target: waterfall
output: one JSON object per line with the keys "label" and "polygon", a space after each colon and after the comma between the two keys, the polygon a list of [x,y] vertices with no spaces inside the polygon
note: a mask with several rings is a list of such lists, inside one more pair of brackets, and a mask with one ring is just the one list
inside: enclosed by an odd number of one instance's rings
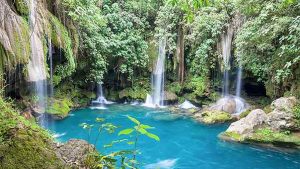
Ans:
{"label": "waterfall", "polygon": [[50,97],[53,97],[54,92],[53,79],[53,56],[52,47],[51,38],[49,38],[48,41],[48,55],[50,70],[50,91],[49,93]]}
{"label": "waterfall", "polygon": [[225,96],[229,94],[229,70],[231,66],[230,63],[231,56],[232,42],[234,31],[233,26],[230,24],[227,29],[227,30],[221,37],[222,55],[224,67],[223,87],[222,95]]}
{"label": "waterfall", "polygon": [[46,104],[45,100],[46,98],[47,93],[46,86],[46,74],[45,69],[44,54],[42,42],[38,35],[39,34],[38,30],[37,17],[37,11],[36,13],[37,7],[37,1],[33,0],[31,0],[30,3],[30,7],[29,20],[31,33],[30,34],[31,56],[28,65],[29,81],[34,83],[34,88],[35,88],[34,92],[37,97],[38,101],[38,103],[37,101],[38,107],[37,111],[42,114],[39,119],[40,123],[42,126],[46,126],[46,116],[44,115]]}
{"label": "waterfall", "polygon": [[235,29],[236,30],[241,26],[241,22],[238,16],[233,21],[227,28],[226,32],[221,35],[221,50],[224,67],[223,68],[224,73],[223,74],[223,84],[222,95],[223,97],[219,100],[217,102],[213,107],[220,110],[229,112],[228,111],[226,107],[233,106],[236,108],[232,110],[231,108],[230,113],[238,114],[246,110],[247,109],[247,105],[244,100],[239,96],[241,96],[242,74],[242,67],[243,66],[239,65],[236,81],[236,96],[230,95],[230,84],[229,75],[230,77],[229,71],[231,67],[231,61],[232,53],[231,55],[232,46],[232,42]]}
{"label": "waterfall", "polygon": [[105,106],[105,104],[111,104],[114,102],[109,101],[108,102],[103,94],[103,90],[102,83],[98,83],[97,86],[97,96],[96,100],[93,100],[92,103],[93,108],[100,109],[106,109]]}
{"label": "waterfall", "polygon": [[242,69],[243,71],[241,64],[238,69],[237,79],[236,88],[236,96],[239,97],[241,96],[241,92],[242,78]]}
{"label": "waterfall", "polygon": [[166,50],[166,38],[161,38],[159,42],[159,53],[158,58],[156,63],[155,68],[152,74],[152,94],[147,96],[146,101],[144,105],[146,106],[153,107],[159,107],[164,106],[164,75],[165,67],[164,69]]}

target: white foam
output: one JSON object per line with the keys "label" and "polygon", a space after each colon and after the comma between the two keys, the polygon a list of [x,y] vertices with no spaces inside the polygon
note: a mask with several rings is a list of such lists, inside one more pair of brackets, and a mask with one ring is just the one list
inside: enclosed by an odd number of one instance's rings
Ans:
{"label": "white foam", "polygon": [[56,139],[57,138],[59,138],[66,135],[68,133],[65,132],[63,133],[58,133],[53,135],[52,137]]}
{"label": "white foam", "polygon": [[174,168],[178,159],[168,159],[166,160],[158,161],[157,163],[149,164],[145,166],[145,169],[170,169]]}

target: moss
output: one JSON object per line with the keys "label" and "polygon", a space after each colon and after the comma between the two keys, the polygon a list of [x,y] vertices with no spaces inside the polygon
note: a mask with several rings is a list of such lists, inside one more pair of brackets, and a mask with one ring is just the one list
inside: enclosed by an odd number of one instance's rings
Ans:
{"label": "moss", "polygon": [[273,111],[273,108],[272,110],[271,105],[267,105],[269,106],[264,107],[264,109],[263,109],[266,114],[267,114]]}
{"label": "moss", "polygon": [[252,110],[248,110],[243,112],[239,115],[239,118],[243,118],[247,116],[251,111]]}
{"label": "moss", "polygon": [[66,117],[71,110],[72,106],[73,108],[73,103],[70,99],[66,98],[60,99],[55,99],[51,98],[48,104],[48,106],[46,112],[48,113],[59,117],[62,118]]}
{"label": "moss", "polygon": [[239,134],[235,132],[223,132],[222,134],[221,132],[221,137],[222,137],[226,140],[232,140],[233,139],[235,141],[239,141],[239,142],[243,141],[243,139],[242,135]]}
{"label": "moss", "polygon": [[202,121],[207,124],[223,123],[226,122],[233,120],[232,119],[231,115],[229,113],[218,111],[206,111],[202,113]]}
{"label": "moss", "polygon": [[27,4],[25,0],[16,0],[15,3],[16,8],[17,10],[21,15],[26,17],[29,16],[29,9]]}
{"label": "moss", "polygon": [[64,168],[60,161],[57,157],[51,145],[51,139],[50,135],[36,124],[26,120],[25,118],[20,116],[17,111],[12,108],[13,107],[11,103],[7,102],[0,98],[0,163],[0,168],[6,169],[23,168]]}
{"label": "moss", "polygon": [[300,104],[297,105],[293,108],[293,112],[296,122],[298,128],[300,128]]}
{"label": "moss", "polygon": [[49,21],[51,25],[51,38],[52,42],[56,47],[61,48],[63,49],[65,58],[66,58],[67,62],[67,64],[57,66],[56,70],[55,71],[56,75],[62,76],[61,77],[62,79],[66,77],[71,75],[72,71],[73,73],[76,67],[75,58],[73,54],[72,47],[72,41],[66,28],[56,17],[49,12],[48,14],[49,16]]}
{"label": "moss", "polygon": [[283,132],[281,131],[275,131],[267,127],[266,128],[262,128],[258,129],[250,136],[245,139],[245,140],[249,142],[268,143],[274,144],[278,145],[279,143],[281,145],[286,144],[286,146],[290,146],[291,145],[300,147],[300,137],[295,135],[288,131]]}

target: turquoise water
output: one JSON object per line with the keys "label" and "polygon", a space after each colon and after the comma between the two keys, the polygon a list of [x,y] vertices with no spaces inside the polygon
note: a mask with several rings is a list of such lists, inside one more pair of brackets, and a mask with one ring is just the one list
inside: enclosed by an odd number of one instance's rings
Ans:
{"label": "turquoise water", "polygon": [[186,117],[181,117],[173,115],[165,111],[152,109],[139,106],[123,105],[114,104],[116,105],[108,105],[106,110],[102,110],[82,109],[71,112],[70,116],[64,120],[60,121],[56,121],[51,124],[49,128],[52,132],[56,134],[58,140],[64,142],[74,138],[89,140],[89,142],[94,144],[97,133],[96,129],[92,131],[91,137],[89,138],[86,130],[82,129],[79,124],[84,123],[95,124],[96,117],[104,118],[109,122],[121,127],[112,135],[106,134],[100,137],[100,143],[96,145],[97,149],[101,152],[107,153],[115,150],[126,149],[130,147],[126,143],[116,144],[111,148],[103,148],[103,144],[107,144],[114,140],[120,139],[117,135],[118,131],[132,126],[132,122],[127,119],[126,114],[135,117],[143,123],[156,127],[151,131],[160,137],[160,143],[142,136],[139,140],[137,145],[142,154],[138,156],[138,160],[142,164],[141,168],[149,169],[154,168],[167,169],[171,168],[178,169],[300,169],[300,152],[286,153],[264,148],[241,144],[225,142],[218,139],[217,135],[228,127],[228,125],[216,125],[208,126],[200,124]]}

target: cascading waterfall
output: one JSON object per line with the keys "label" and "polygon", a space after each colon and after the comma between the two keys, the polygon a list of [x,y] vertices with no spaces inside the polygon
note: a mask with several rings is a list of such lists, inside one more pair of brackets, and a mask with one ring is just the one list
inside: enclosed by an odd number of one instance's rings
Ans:
{"label": "cascading waterfall", "polygon": [[237,79],[236,90],[236,95],[237,97],[241,97],[241,93],[242,79],[242,69],[243,71],[241,64],[238,69]]}
{"label": "cascading waterfall", "polygon": [[48,55],[50,70],[50,89],[49,93],[50,97],[53,97],[54,92],[53,79],[53,56],[52,47],[51,38],[49,38],[48,41]]}
{"label": "cascading waterfall", "polygon": [[38,101],[38,107],[37,111],[42,114],[39,119],[40,123],[42,126],[46,126],[46,115],[44,114],[46,106],[46,102],[45,101],[47,93],[46,86],[46,77],[45,66],[43,48],[42,42],[38,35],[37,17],[36,7],[38,2],[34,0],[30,0],[30,7],[29,20],[31,33],[30,34],[31,56],[31,58],[28,64],[29,81],[34,83],[35,93],[37,97]]}
{"label": "cascading waterfall", "polygon": [[222,50],[222,54],[224,65],[224,69],[223,86],[223,90],[222,92],[223,96],[227,96],[229,93],[229,70],[231,66],[230,63],[231,56],[232,42],[234,30],[232,25],[229,25],[227,30],[226,33],[222,34],[221,39]]}
{"label": "cascading waterfall", "polygon": [[164,75],[165,67],[164,69],[166,50],[166,38],[161,38],[159,42],[159,53],[158,58],[156,63],[155,68],[152,74],[152,93],[151,95],[147,95],[146,101],[144,105],[146,106],[153,107],[159,107],[164,106]]}
{"label": "cascading waterfall", "polygon": [[230,86],[229,77],[229,71],[231,67],[230,60],[231,62],[231,55],[232,43],[234,32],[234,25],[230,24],[227,29],[225,33],[221,36],[222,57],[224,66],[223,68],[224,72],[223,77],[223,85],[222,94],[223,98],[220,99],[215,106],[216,107],[220,107],[220,109],[224,109],[222,108],[227,106],[224,106],[229,103],[231,104],[234,103],[235,109],[235,113],[239,114],[240,113],[245,110],[246,106],[246,104],[244,100],[240,97],[241,95],[242,75],[242,69],[241,65],[239,66],[237,75],[236,94],[235,96],[230,95],[229,86]]}
{"label": "cascading waterfall", "polygon": [[98,83],[97,86],[97,99],[92,101],[92,104],[93,108],[102,109],[106,109],[105,106],[105,104],[111,104],[114,102],[108,101],[107,101],[103,93],[103,90],[102,83]]}

